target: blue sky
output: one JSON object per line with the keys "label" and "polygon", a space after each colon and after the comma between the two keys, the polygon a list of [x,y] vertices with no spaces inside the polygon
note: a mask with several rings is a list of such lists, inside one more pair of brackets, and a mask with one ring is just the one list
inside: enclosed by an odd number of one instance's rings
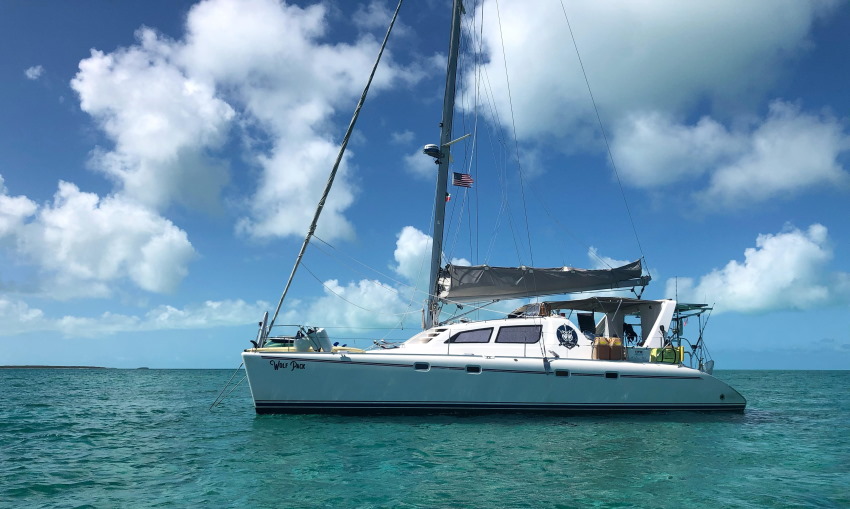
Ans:
{"label": "blue sky", "polygon": [[[452,189],[445,255],[450,260],[506,265],[594,267],[644,257],[654,279],[644,296],[715,304],[705,335],[718,368],[850,369],[850,111],[848,55],[850,8],[840,1],[763,0],[716,2],[539,2],[469,1],[455,135],[475,134],[454,147],[454,170],[474,174],[473,190]],[[264,311],[274,310],[395,4],[388,2],[290,2],[243,0],[116,2],[85,0],[76,2],[6,2],[0,22],[0,363],[208,368],[236,366]],[[317,232],[320,239],[310,249],[277,323],[325,325],[341,341],[365,346],[372,338],[402,338],[418,329],[430,228],[435,165],[419,151],[424,144],[437,142],[448,30],[449,2],[432,0],[406,4]],[[637,233],[636,240],[563,13],[567,12]]]}

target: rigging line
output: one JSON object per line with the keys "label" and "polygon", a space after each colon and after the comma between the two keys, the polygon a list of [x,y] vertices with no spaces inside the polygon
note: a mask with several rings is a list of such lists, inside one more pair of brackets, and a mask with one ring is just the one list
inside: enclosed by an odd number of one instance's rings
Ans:
{"label": "rigging line", "polygon": [[335,162],[327,181],[323,194],[320,199],[312,221],[301,247],[295,263],[286,284],[278,303],[274,314],[269,324],[269,331],[274,324],[293,281],[299,265],[305,253],[310,240],[314,234],[322,211],[332,186],[346,148],[363,105],[382,56],[403,1],[399,0],[398,4],[382,43],[381,47],[366,84],[356,107],[352,118],[344,136]]}
{"label": "rigging line", "polygon": [[[370,327],[348,326],[322,326],[322,328],[330,330],[335,329],[352,330],[350,331],[359,330],[396,330],[396,327]],[[289,326],[297,327],[298,325],[293,324]]]}
{"label": "rigging line", "polygon": [[707,326],[708,321],[717,302],[713,302],[709,310],[704,322],[702,322],[700,317],[700,323],[699,325],[700,329],[699,338],[701,342],[705,358],[711,360],[712,356],[708,350],[706,343],[703,339],[703,334],[704,330]]}
{"label": "rigging line", "polygon": [[222,395],[228,387],[238,371],[241,369],[244,364],[243,361],[234,371],[223,388],[210,407],[209,410],[210,412],[216,406],[224,399]]}
{"label": "rigging line", "polygon": [[[484,259],[484,263],[488,262],[496,241],[496,235],[505,217],[507,218],[517,256],[518,264],[522,263],[522,258],[517,241],[516,232],[513,225],[510,202],[508,198],[507,167],[507,157],[508,149],[500,128],[494,130],[492,125],[488,131],[491,149],[496,148],[494,162],[499,169],[498,176],[501,200],[499,210]],[[499,113],[495,106],[495,95],[492,91],[488,74],[485,67],[482,80],[485,84],[485,92],[489,99],[488,103],[491,111],[491,117],[495,120],[494,125],[498,127],[502,125]],[[496,140],[494,148],[494,132]]]}
{"label": "rigging line", "polygon": [[[405,313],[408,314],[413,314],[412,308],[414,307],[414,302],[416,298],[417,290],[415,286],[410,285],[406,287],[412,290],[409,293],[410,297],[407,301],[407,307]],[[424,254],[420,259],[420,263],[417,272],[416,277],[413,281],[420,281],[422,273],[424,269],[424,265],[427,258]],[[400,326],[404,327],[403,320]],[[423,308],[424,311],[424,305]]]}
{"label": "rigging line", "polygon": [[[499,301],[491,301],[476,307],[470,310],[464,311],[463,313],[459,313],[460,309],[456,309],[454,314],[445,321],[447,322],[452,320],[456,320],[470,314],[475,313],[486,308],[487,307]],[[499,314],[504,314],[503,312]]]}
{"label": "rigging line", "polygon": [[[461,226],[463,214],[463,204],[466,200],[466,194],[465,192],[463,202],[459,208],[457,200],[453,200],[450,206],[449,218],[444,222],[444,229],[451,241],[444,241],[443,248],[443,252],[441,252],[441,262],[448,264],[453,255],[457,239]],[[466,59],[459,58],[458,62],[457,71],[458,81],[463,82],[463,78],[468,66]],[[459,104],[467,104],[467,88],[461,87],[453,108]],[[466,166],[466,161],[470,159],[469,154],[468,145],[464,144],[464,154],[462,163],[460,164],[461,172]],[[459,44],[462,50],[468,43],[467,30],[462,30]],[[466,132],[466,111],[468,108],[461,107],[461,124],[462,132]],[[457,211],[458,217],[457,223],[455,223],[455,215]],[[450,156],[450,167],[453,162],[453,157]],[[462,18],[461,23],[469,24]],[[458,55],[463,54],[460,50]],[[457,165],[453,165],[457,169]]]}
{"label": "rigging line", "polygon": [[[495,300],[479,306],[475,309],[469,312],[476,311],[485,311],[497,315],[504,317],[509,312],[489,309],[486,307],[501,301],[499,300]],[[447,299],[442,299],[445,303],[462,306],[469,306],[477,302],[484,302],[482,301],[455,301]],[[455,316],[463,316],[468,313],[464,313]],[[460,308],[460,307],[457,308],[456,313]],[[448,318],[451,319],[452,317]]]}
{"label": "rigging line", "polygon": [[[337,293],[323,282],[311,271],[307,265],[302,263],[305,270],[324,287],[327,291],[349,304],[362,310],[376,314],[382,314],[385,316],[397,316],[404,315],[407,313],[380,313],[379,311],[363,307],[349,300]],[[376,285],[395,292],[397,293],[397,290],[388,287],[377,281],[371,281],[376,284]]]}
{"label": "rigging line", "polygon": [[[325,288],[329,292],[344,301],[367,312],[378,314],[379,311],[368,309],[358,305],[348,300],[323,283],[304,263],[305,270]],[[408,315],[419,313],[419,311],[410,311],[411,305],[408,305],[407,310],[401,313],[382,313],[386,316],[397,316],[401,317],[396,327],[380,328],[382,330],[392,331],[405,328],[404,321]],[[391,291],[398,292],[397,290],[376,280],[371,280],[372,283]],[[363,327],[336,327],[347,329],[367,329]],[[419,290],[400,282],[398,283],[413,289],[414,293]],[[333,249],[334,247],[318,237],[315,237]],[[389,335],[389,332],[382,337],[385,338]]]}
{"label": "rigging line", "polygon": [[[467,204],[467,200],[470,194],[468,190],[463,191],[463,198],[459,206],[457,206],[458,212],[457,222],[454,229],[454,233],[451,242],[451,247],[447,251],[446,256],[447,260],[453,257],[462,225],[463,221],[463,212],[468,209]],[[454,215],[455,207],[452,207],[452,213],[451,222],[454,222]],[[449,221],[447,224],[451,224]]]}
{"label": "rigging line", "polygon": [[[475,8],[481,13],[481,20],[478,41],[478,47],[476,53],[476,68],[475,89],[475,124],[473,140],[473,153],[477,155],[479,141],[478,132],[480,116],[481,86],[480,82],[481,64],[483,57],[483,38],[484,8],[479,9]],[[475,250],[473,263],[479,263],[480,259],[480,206],[479,191],[477,186],[475,190],[476,204],[475,225],[476,235]],[[475,174],[477,179],[479,173],[479,163],[480,157],[475,157]],[[473,30],[474,28],[474,17],[473,19]]]}
{"label": "rigging line", "polygon": [[[475,38],[474,19],[468,18],[462,18],[462,22],[465,22],[466,28],[461,35],[460,48],[461,52],[460,61],[459,77],[462,84],[469,82],[468,76],[473,76],[473,82],[475,72],[477,68],[475,46],[476,42]],[[461,86],[461,92],[464,106],[463,115],[464,134],[469,133],[469,129],[467,126],[467,120],[470,116],[470,122],[474,123],[477,116],[475,91],[471,91],[468,86]],[[471,144],[464,144],[464,153],[465,155],[463,168],[467,166],[467,161],[471,164],[474,154]],[[472,107],[469,105],[470,99],[473,103]],[[471,50],[463,51],[470,47]],[[471,53],[472,57],[467,56]]]}
{"label": "rigging line", "polygon": [[467,214],[467,220],[468,228],[470,233],[469,238],[469,248],[470,258],[473,258],[473,237],[475,233],[473,230],[472,216],[473,216],[472,208],[473,208],[472,204],[474,200],[473,201],[472,197],[475,193],[474,190],[470,195],[470,201],[469,205],[466,210]]}
{"label": "rigging line", "polygon": [[[515,149],[515,154],[521,193],[526,232],[530,261],[530,266],[534,267],[533,247],[531,243],[530,230],[527,202],[525,196],[524,181],[518,141],[509,75],[503,34],[500,15],[499,2],[496,0],[495,3],[500,36],[505,74],[512,125],[513,138]],[[531,279],[532,290],[537,291],[536,278],[532,272]],[[527,278],[523,278],[523,285],[527,291],[529,290]]]}
{"label": "rigging line", "polygon": [[[423,255],[420,259],[420,263],[415,280],[413,281],[422,281],[422,276],[426,262],[430,262],[430,258],[425,252]],[[408,302],[408,312],[413,307],[417,292],[422,293],[422,292],[412,285],[408,287],[413,289],[410,294],[410,298]],[[430,207],[429,218],[425,224],[429,225],[433,224],[436,213],[435,207]],[[437,180],[439,179],[434,179],[434,194],[436,194],[437,184],[438,186]],[[426,290],[426,298],[429,296],[430,292]],[[423,305],[423,313],[426,306],[427,305]],[[433,235],[431,235],[431,240],[433,243]]]}
{"label": "rigging line", "polygon": [[[332,339],[334,341],[369,341],[374,340],[375,336],[344,336],[334,335]],[[388,335],[384,335],[381,339],[386,339]],[[403,340],[404,336],[395,339]],[[342,346],[350,346],[348,345],[339,345]],[[404,339],[409,339],[408,337]]]}
{"label": "rigging line", "polygon": [[527,205],[525,197],[524,183],[522,167],[520,157],[516,127],[508,69],[501,22],[499,4],[498,0],[496,0],[495,4],[500,35],[500,39],[505,70],[505,76],[509,101],[515,150],[523,207],[530,260],[530,265],[534,266],[533,249],[531,244]]}
{"label": "rigging line", "polygon": [[[507,217],[508,223],[517,257],[517,263],[522,266],[522,255],[520,251],[516,230],[513,223],[512,209],[508,197],[507,160],[508,147],[501,135],[501,120],[496,107],[495,109],[495,94],[493,94],[488,74],[485,68],[484,72],[485,80],[490,87],[489,91],[491,111],[497,126],[499,135],[497,135],[498,146],[502,148],[499,152],[500,159],[497,162],[499,166],[499,180],[501,192],[501,205],[496,225],[491,240],[486,259],[489,259],[489,255],[495,243],[495,231],[497,231],[503,217]],[[492,144],[492,129],[491,131],[491,146]]]}
{"label": "rigging line", "polygon": [[552,221],[558,226],[576,243],[584,247],[590,256],[594,258],[599,262],[605,265],[609,268],[614,268],[604,258],[598,255],[596,251],[592,250],[593,247],[583,241],[564,224],[559,220],[557,215],[552,213],[545,201],[538,192],[536,188],[533,184],[529,184],[530,189],[537,201]]}
{"label": "rigging line", "polygon": [[[377,274],[399,285],[409,289],[416,290],[415,286],[405,283],[377,270],[347,254],[343,253],[347,257],[354,262],[359,264]],[[314,234],[314,238],[336,252],[340,252],[332,245]],[[359,271],[350,265],[348,265],[352,270],[362,276],[369,277],[365,272]],[[377,280],[373,280],[375,283],[388,289],[397,290]],[[331,254],[325,251],[318,245],[314,244],[317,248],[328,256],[332,256]]]}
{"label": "rigging line", "polygon": [[[464,86],[461,91],[464,105],[463,119],[464,133],[472,134],[472,141],[464,144],[464,160],[461,172],[472,175],[473,164],[476,159],[475,146],[474,142],[477,131],[477,89],[470,92],[469,87]],[[461,230],[465,213],[468,230],[469,250],[469,257],[474,259],[473,254],[473,238],[475,234],[471,220],[473,203],[473,195],[478,186],[472,186],[472,193],[468,188],[464,194],[463,205],[459,213],[457,226],[452,244],[452,256],[458,247],[457,239]],[[466,29],[461,40],[462,49],[466,47],[471,47],[472,51],[466,52],[472,54],[474,58],[463,58],[460,72],[462,82],[466,82],[465,77],[474,73],[477,68],[475,60],[475,39],[474,20],[470,19],[465,23]],[[471,112],[471,118],[467,118],[467,112]],[[472,105],[468,104],[472,95]],[[471,125],[467,126],[467,119]],[[477,173],[473,181],[477,180]]]}
{"label": "rigging line", "polygon": [[634,220],[624,190],[619,172],[615,163],[606,132],[604,128],[598,108],[590,86],[589,79],[585,70],[576,41],[567,13],[563,0],[560,0],[561,5],[576,52],[577,56],[595,112],[605,144],[608,156],[615,173],[621,194],[637,244],[641,253],[641,257],[646,261],[646,259],[638,234]]}
{"label": "rigging line", "polygon": [[[483,86],[485,101],[489,109],[490,118],[494,121],[488,125],[488,138],[490,142],[491,151],[494,155],[494,165],[498,170],[497,174],[501,193],[500,207],[483,261],[486,265],[489,260],[496,240],[496,233],[499,229],[506,210],[511,211],[507,195],[506,166],[505,157],[507,146],[501,134],[501,129],[497,127],[503,125],[498,110],[495,106],[495,97],[486,67],[482,66],[478,80]],[[517,253],[518,259],[522,257]],[[496,139],[494,144],[494,133]],[[518,251],[518,246],[514,246]]]}
{"label": "rigging line", "polygon": [[[450,206],[450,210],[447,221],[445,219],[444,226],[451,236],[453,230],[454,224],[455,211],[457,210],[458,206],[457,207],[458,200],[453,200]],[[443,244],[443,251],[441,254],[441,260],[447,264],[453,249],[452,245],[457,235],[451,238],[451,242],[446,239]]]}
{"label": "rigging line", "polygon": [[[485,264],[489,262],[490,256],[494,248],[498,232],[500,228],[508,206],[504,190],[506,187],[501,170],[499,170],[498,177],[500,185],[503,190],[498,212],[496,218],[485,255],[483,261]],[[500,168],[503,162],[501,157],[503,150],[498,150],[495,154],[494,162],[496,167]],[[493,135],[492,130],[488,130],[488,138],[492,148],[493,144]],[[497,142],[497,146],[501,148],[503,145]]]}
{"label": "rigging line", "polygon": [[[453,225],[449,229],[454,231],[451,243],[451,248],[445,251],[447,263],[454,255],[458,245],[458,240],[463,224],[464,211],[469,218],[472,213],[471,209],[473,201],[467,189],[463,194],[463,201],[458,205],[453,203],[449,220],[445,225]],[[468,132],[466,112],[470,110],[474,111],[473,130],[477,134],[477,97],[475,107],[471,108],[468,104],[469,100],[469,90],[465,87],[461,87],[461,102],[466,105],[463,109],[462,122],[463,132]],[[466,30],[461,33],[461,39],[460,43],[461,49],[470,47],[474,48],[475,40],[474,20],[465,21]],[[460,170],[471,174],[472,163],[475,158],[474,143],[464,143],[464,160]],[[470,65],[474,71],[476,67],[474,63],[470,64],[468,58],[463,58],[460,62],[458,73],[460,81],[464,83],[464,77],[470,73]],[[472,253],[472,238],[473,234],[471,221],[467,220],[470,230],[470,253]],[[457,222],[453,219],[457,210]],[[477,186],[472,187],[477,190]]]}
{"label": "rigging line", "polygon": [[236,390],[239,386],[243,382],[247,379],[247,374],[241,378],[225,396],[219,403],[220,405],[226,397],[230,396],[230,394]]}

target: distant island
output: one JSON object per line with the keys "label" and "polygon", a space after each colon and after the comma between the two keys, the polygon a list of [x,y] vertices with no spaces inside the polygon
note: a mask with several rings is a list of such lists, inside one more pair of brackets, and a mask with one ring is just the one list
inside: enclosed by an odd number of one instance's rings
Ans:
{"label": "distant island", "polygon": [[42,365],[0,365],[0,369],[115,369],[111,368],[96,366],[64,366]]}

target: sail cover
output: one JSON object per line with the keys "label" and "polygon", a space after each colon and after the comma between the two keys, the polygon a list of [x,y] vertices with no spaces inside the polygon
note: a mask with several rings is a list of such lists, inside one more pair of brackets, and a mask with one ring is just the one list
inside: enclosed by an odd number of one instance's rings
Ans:
{"label": "sail cover", "polygon": [[509,299],[639,286],[647,285],[651,277],[642,275],[642,262],[638,260],[617,268],[594,270],[568,267],[550,268],[517,267],[465,266],[448,265],[442,273],[440,298],[457,302]]}

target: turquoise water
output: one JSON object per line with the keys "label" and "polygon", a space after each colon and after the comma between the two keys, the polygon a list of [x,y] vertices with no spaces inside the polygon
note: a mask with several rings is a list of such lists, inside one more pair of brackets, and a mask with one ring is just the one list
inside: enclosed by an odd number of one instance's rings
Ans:
{"label": "turquoise water", "polygon": [[211,413],[208,408],[232,372],[221,370],[66,370],[0,369],[0,507],[640,507],[679,508],[850,507],[850,371],[722,371],[717,374],[747,397],[750,406],[743,414],[664,413],[643,415],[560,416],[528,415],[372,417],[255,415],[245,383]]}

